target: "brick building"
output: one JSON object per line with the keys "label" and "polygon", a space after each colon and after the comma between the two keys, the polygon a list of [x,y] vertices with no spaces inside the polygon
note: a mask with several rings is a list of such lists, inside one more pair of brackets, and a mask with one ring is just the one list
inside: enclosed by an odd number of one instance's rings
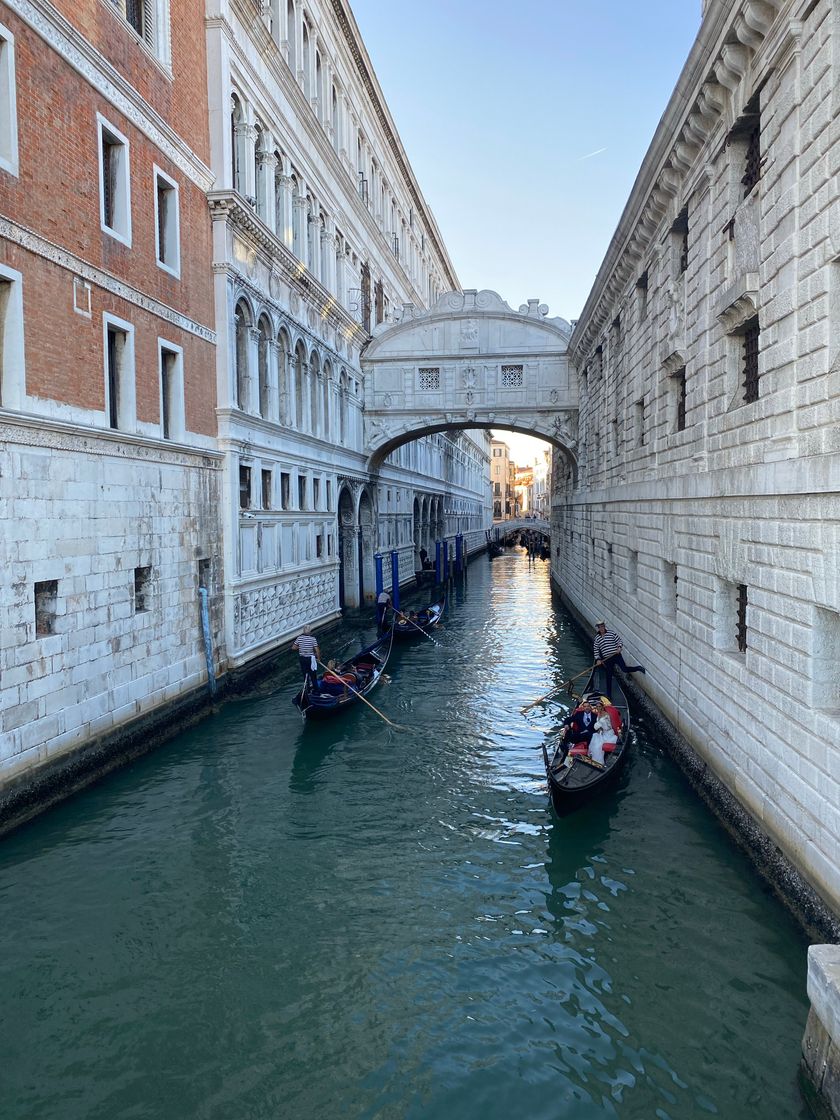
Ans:
{"label": "brick building", "polygon": [[0,541],[0,741],[0,774],[6,781],[190,690],[206,679],[197,600],[198,584],[220,580],[217,521],[219,462],[216,443],[211,227],[205,194],[211,186],[203,10],[200,0],[158,0],[157,4],[11,0],[0,4],[0,495],[5,528]]}
{"label": "brick building", "polygon": [[642,685],[700,756],[695,772],[717,775],[761,830],[785,853],[836,912],[840,912],[840,456],[838,357],[840,342],[840,115],[840,36],[837,5],[829,0],[708,1],[699,34],[649,150],[569,347],[581,380],[578,472],[555,460],[553,577],[584,619],[606,618],[622,633],[631,655],[649,668]]}

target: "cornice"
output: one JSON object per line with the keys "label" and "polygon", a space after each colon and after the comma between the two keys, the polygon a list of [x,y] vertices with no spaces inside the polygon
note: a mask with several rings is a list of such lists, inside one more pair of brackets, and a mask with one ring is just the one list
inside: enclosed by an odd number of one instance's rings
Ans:
{"label": "cornice", "polygon": [[130,303],[209,343],[215,344],[216,334],[214,330],[198,323],[182,313],[143,293],[114,275],[92,265],[65,249],[54,244],[35,232],[4,217],[0,217],[0,236],[17,245],[63,268]]}
{"label": "cornice", "polygon": [[348,5],[344,0],[332,0],[332,7],[348,48],[356,65],[358,72],[394,157],[402,173],[404,180],[418,213],[422,215],[435,246],[447,280],[454,290],[461,287],[442,239],[439,228],[420,191],[405,152],[387,108],[368,55],[362,44],[362,38]]}
{"label": "cornice", "polygon": [[164,119],[143,99],[138,91],[46,0],[4,0],[7,6],[25,22],[69,65],[141,132],[191,181],[206,193],[213,185],[214,175]]}
{"label": "cornice", "polygon": [[[357,182],[335,151],[300,86],[277,48],[276,44],[257,17],[249,23],[240,6],[238,11],[244,27],[257,27],[262,44],[261,60],[276,81],[278,86],[292,103],[301,124],[313,120],[317,126],[308,130],[307,145],[315,149],[325,165],[331,168],[335,180],[346,187],[341,200],[333,197],[332,206],[336,213],[346,210],[349,204],[356,221],[365,226],[368,244],[374,245],[381,240],[383,269],[395,267],[399,270],[402,286],[414,296],[414,302],[425,303],[425,298],[399,260],[393,257],[386,236],[359,195]],[[206,20],[206,27],[223,31],[228,39],[241,81],[259,90],[265,103],[275,100],[273,93],[255,70],[236,30],[224,15],[216,14]],[[427,208],[417,206],[418,213],[423,212],[432,243],[436,249],[441,268],[447,274],[455,275],[436,225]],[[330,191],[323,182],[318,185],[318,192],[326,196]],[[411,192],[413,178],[410,174],[405,183]],[[302,162],[313,153],[306,151],[299,157]],[[284,143],[288,146],[289,132],[284,134]]]}

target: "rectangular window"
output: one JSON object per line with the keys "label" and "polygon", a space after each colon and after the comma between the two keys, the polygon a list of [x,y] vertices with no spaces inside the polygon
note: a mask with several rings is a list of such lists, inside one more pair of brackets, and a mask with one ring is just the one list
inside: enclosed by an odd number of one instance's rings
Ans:
{"label": "rectangular window", "polygon": [[299,474],[298,481],[298,510],[304,510],[307,508],[307,480],[305,476]]}
{"label": "rectangular window", "polygon": [[239,508],[246,510],[251,508],[251,467],[240,465],[239,470]]}
{"label": "rectangular window", "polygon": [[177,278],[180,273],[179,191],[177,183],[156,166],[154,170],[155,194],[156,257],[158,266]]}
{"label": "rectangular window", "polygon": [[36,637],[43,637],[51,635],[54,631],[57,609],[57,580],[35,582],[34,586],[35,632]]}
{"label": "rectangular window", "polygon": [[737,596],[737,606],[736,639],[738,652],[746,653],[748,643],[747,622],[748,589],[746,585],[740,584],[736,586]]}
{"label": "rectangular window", "polygon": [[168,5],[159,5],[153,0],[111,0],[112,5],[146,44],[159,60],[169,66],[169,36],[166,24],[161,25],[159,12],[168,12]]}
{"label": "rectangular window", "polygon": [[688,270],[689,240],[688,207],[684,207],[678,216],[672,228],[672,234],[674,238],[677,257],[677,274],[683,274]]}
{"label": "rectangular window", "polygon": [[25,374],[22,283],[21,274],[0,264],[0,407],[21,409],[25,393]]}
{"label": "rectangular window", "polygon": [[183,355],[180,348],[159,341],[160,400],[161,432],[164,439],[182,439],[184,435]]}
{"label": "rectangular window", "polygon": [[743,376],[744,400],[747,404],[759,400],[759,345],[760,329],[758,317],[756,316],[747,322],[744,328],[742,341],[743,353]]}
{"label": "rectangular window", "polygon": [[130,194],[129,142],[119,131],[97,113],[99,144],[100,218],[103,231],[130,247],[132,239]]}
{"label": "rectangular window", "polygon": [[134,354],[134,331],[132,325],[103,314],[105,361],[106,416],[109,428],[132,432],[136,426]]}
{"label": "rectangular window", "polygon": [[135,614],[145,612],[150,609],[152,568],[148,567],[139,567],[134,569],[134,604]]}
{"label": "rectangular window", "polygon": [[420,367],[418,371],[419,377],[419,386],[421,390],[432,391],[440,389],[440,371],[439,367]]}
{"label": "rectangular window", "polygon": [[320,480],[316,478],[317,479],[313,479],[313,508],[317,510],[320,508]]}
{"label": "rectangular window", "polygon": [[636,283],[636,289],[638,301],[639,320],[643,319],[647,315],[648,307],[649,279],[649,274],[646,269],[639,277]]}
{"label": "rectangular window", "polygon": [[331,509],[331,480],[326,480],[326,509],[329,510]]}
{"label": "rectangular window", "polygon": [[288,510],[291,504],[290,493],[290,474],[285,472],[281,472],[281,509]]}
{"label": "rectangular window", "polygon": [[523,365],[503,365],[501,368],[501,386],[505,388],[512,387],[521,387],[523,384]]}
{"label": "rectangular window", "polygon": [[273,508],[272,497],[272,471],[269,469],[262,469],[261,474],[262,506],[263,510],[270,510]]}
{"label": "rectangular window", "polygon": [[0,24],[0,169],[15,176],[19,174],[18,132],[17,127],[15,59],[14,46],[14,37],[6,27]]}
{"label": "rectangular window", "polygon": [[634,408],[636,443],[637,448],[642,448],[645,444],[645,437],[644,399],[640,399],[635,403]]}
{"label": "rectangular window", "polygon": [[323,558],[323,538],[320,534],[316,536],[316,558]]}
{"label": "rectangular window", "polygon": [[671,376],[672,393],[674,405],[674,431],[681,432],[686,429],[686,368],[682,367],[674,372]]}

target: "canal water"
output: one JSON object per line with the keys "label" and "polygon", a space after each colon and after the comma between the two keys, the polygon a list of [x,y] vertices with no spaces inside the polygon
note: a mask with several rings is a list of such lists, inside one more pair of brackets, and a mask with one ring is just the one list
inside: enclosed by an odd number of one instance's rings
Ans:
{"label": "canal water", "polygon": [[304,727],[290,700],[292,677],[273,682],[0,843],[0,1113],[5,1120],[471,1120],[624,1118],[778,1120],[805,1117],[795,1083],[805,1020],[806,944],[787,915],[692,794],[649,730],[636,724],[633,757],[617,794],[560,821],[547,800],[539,746],[563,709],[552,703],[523,718],[519,707],[588,664],[588,649],[550,599],[547,565],[530,566],[519,551],[471,565],[467,586],[454,593],[438,638],[393,651],[389,683],[371,697],[400,730],[393,730],[366,708],[338,723]]}

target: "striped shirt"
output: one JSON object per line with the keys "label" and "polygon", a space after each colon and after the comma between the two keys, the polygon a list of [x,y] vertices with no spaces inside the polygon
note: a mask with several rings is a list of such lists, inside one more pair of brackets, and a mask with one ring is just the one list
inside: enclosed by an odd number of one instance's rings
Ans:
{"label": "striped shirt", "polygon": [[607,629],[603,634],[598,634],[595,639],[593,647],[594,651],[594,657],[596,661],[602,661],[615,655],[620,652],[623,643],[621,638],[615,631]]}
{"label": "striped shirt", "polygon": [[318,644],[315,638],[311,635],[301,634],[292,645],[296,649],[301,657],[310,657],[314,655]]}

